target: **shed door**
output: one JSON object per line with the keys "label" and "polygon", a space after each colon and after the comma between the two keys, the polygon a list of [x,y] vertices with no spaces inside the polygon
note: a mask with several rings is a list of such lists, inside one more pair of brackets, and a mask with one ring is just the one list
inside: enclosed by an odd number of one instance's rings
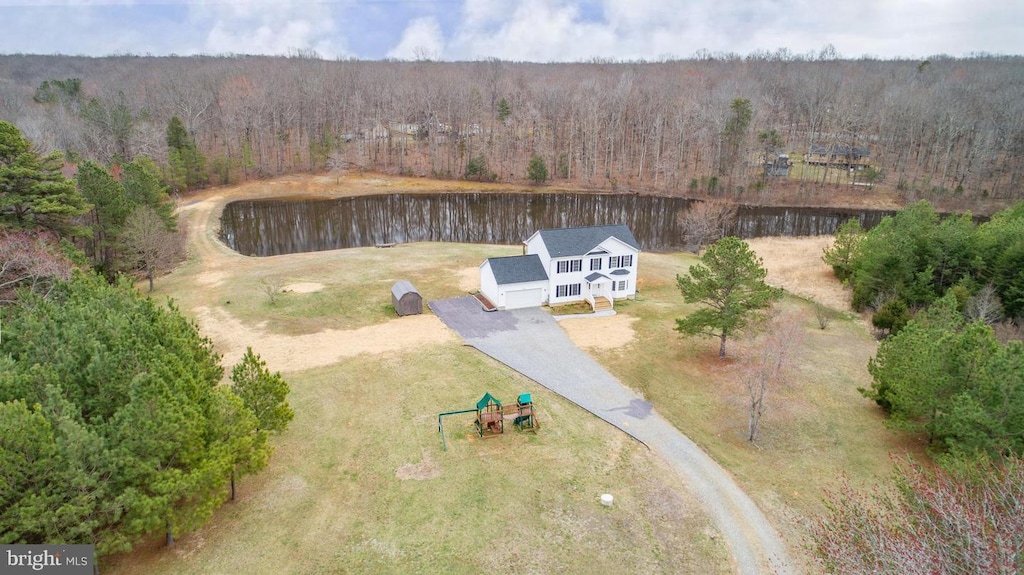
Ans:
{"label": "shed door", "polygon": [[505,295],[505,309],[514,309],[530,307],[539,307],[542,303],[542,288],[529,289],[512,291],[507,291]]}

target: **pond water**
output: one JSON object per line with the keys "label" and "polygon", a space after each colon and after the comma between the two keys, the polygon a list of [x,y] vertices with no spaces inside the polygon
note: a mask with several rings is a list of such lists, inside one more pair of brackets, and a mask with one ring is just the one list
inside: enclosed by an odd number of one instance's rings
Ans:
{"label": "pond water", "polygon": [[[387,244],[426,241],[515,245],[522,242],[539,229],[626,223],[644,251],[665,252],[686,249],[679,217],[687,210],[692,200],[657,196],[569,193],[547,194],[523,193],[440,193],[375,195],[326,200],[303,199],[243,200],[226,204],[221,220],[220,237],[229,247],[245,255],[265,256]],[[744,238],[768,236],[801,236],[831,234],[847,219],[856,218],[868,229],[893,212],[818,208],[741,207],[729,233]]]}

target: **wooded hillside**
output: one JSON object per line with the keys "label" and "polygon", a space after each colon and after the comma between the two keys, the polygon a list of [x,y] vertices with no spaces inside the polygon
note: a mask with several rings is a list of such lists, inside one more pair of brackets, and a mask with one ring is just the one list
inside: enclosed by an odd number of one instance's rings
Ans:
{"label": "wooded hillside", "polygon": [[[770,188],[780,176],[764,178],[759,158],[787,151],[798,164],[810,149],[869,149],[865,178],[906,193],[971,198],[1022,198],[1024,155],[1024,57],[935,58],[928,61],[839,60],[826,52],[813,59],[780,52],[647,63],[604,62],[545,64],[480,61],[476,62],[328,61],[307,57],[75,57],[22,55],[0,56],[0,118],[16,124],[32,143],[76,158],[129,161],[139,154],[168,162],[168,124],[177,115],[203,155],[211,184],[289,172],[334,169],[366,169],[415,175],[528,182],[528,163],[535,152],[543,160],[550,178],[574,186],[661,193],[726,192]],[[803,186],[831,180],[847,166],[828,165],[789,174]]]}

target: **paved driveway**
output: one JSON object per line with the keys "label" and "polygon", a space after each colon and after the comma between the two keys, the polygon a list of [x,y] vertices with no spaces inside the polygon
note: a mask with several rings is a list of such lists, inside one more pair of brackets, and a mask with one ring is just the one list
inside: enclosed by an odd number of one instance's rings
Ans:
{"label": "paved driveway", "polygon": [[473,296],[430,301],[429,308],[470,345],[568,399],[640,441],[662,457],[686,479],[727,541],[738,572],[753,574],[769,572],[792,573],[793,569],[781,538],[754,503],[738,486],[730,475],[690,440],[656,412],[650,404],[631,391],[575,345],[547,311],[537,308],[507,311],[485,312]]}

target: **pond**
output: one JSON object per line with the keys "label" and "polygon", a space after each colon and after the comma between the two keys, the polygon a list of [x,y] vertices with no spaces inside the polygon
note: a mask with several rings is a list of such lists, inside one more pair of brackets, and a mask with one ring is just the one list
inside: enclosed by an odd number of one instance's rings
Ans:
{"label": "pond", "polygon": [[[552,193],[440,193],[372,195],[326,200],[302,199],[243,200],[229,203],[222,212],[220,237],[229,247],[245,255],[266,256],[315,251],[425,241],[516,245],[540,229],[613,224],[627,224],[644,251],[664,252],[686,250],[680,219],[692,201],[684,198],[618,194]],[[744,238],[768,236],[807,236],[831,234],[849,218],[856,218],[868,229],[893,212],[817,208],[740,207],[729,233]]]}

